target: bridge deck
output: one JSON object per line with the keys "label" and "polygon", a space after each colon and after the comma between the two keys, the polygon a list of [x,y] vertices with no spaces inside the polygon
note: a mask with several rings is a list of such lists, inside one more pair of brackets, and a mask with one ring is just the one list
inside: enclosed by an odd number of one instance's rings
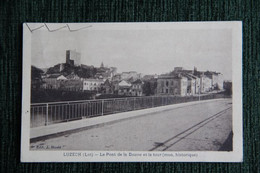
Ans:
{"label": "bridge deck", "polygon": [[[43,127],[31,128],[31,150],[40,144],[44,146],[50,145],[55,146],[60,146],[64,149],[76,150],[80,149],[85,150],[135,150],[140,151],[191,150],[219,150],[229,136],[232,129],[232,108],[231,99],[216,99],[197,102],[192,102],[147,109],[110,115],[99,117],[52,125]],[[36,142],[45,138],[45,141]]]}

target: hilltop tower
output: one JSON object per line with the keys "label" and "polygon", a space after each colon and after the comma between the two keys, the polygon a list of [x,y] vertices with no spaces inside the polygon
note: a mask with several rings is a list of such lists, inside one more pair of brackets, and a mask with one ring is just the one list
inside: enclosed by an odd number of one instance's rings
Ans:
{"label": "hilltop tower", "polygon": [[66,50],[66,64],[75,65],[75,66],[79,66],[81,64],[80,60],[81,62],[81,55],[80,53],[73,50]]}

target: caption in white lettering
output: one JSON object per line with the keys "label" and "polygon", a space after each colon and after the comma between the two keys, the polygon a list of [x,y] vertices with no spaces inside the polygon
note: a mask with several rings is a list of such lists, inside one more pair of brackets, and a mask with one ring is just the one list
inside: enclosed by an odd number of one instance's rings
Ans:
{"label": "caption in white lettering", "polygon": [[63,156],[66,157],[180,157],[191,158],[198,157],[198,154],[196,153],[181,153],[179,152],[175,153],[159,152],[161,153],[153,152],[115,152],[63,152]]}

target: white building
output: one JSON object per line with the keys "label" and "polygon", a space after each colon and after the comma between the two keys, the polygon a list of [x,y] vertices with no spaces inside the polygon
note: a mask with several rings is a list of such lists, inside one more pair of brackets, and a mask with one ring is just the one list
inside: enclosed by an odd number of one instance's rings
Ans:
{"label": "white building", "polygon": [[99,91],[101,87],[101,83],[102,84],[105,82],[101,79],[84,79],[83,82],[83,91],[88,91],[86,90],[91,91]]}
{"label": "white building", "polygon": [[132,95],[132,94],[131,85],[132,87],[131,83],[128,82],[124,80],[122,80],[122,81],[118,83],[118,94],[121,95]]}
{"label": "white building", "polygon": [[209,92],[211,91],[213,87],[212,86],[212,78],[211,80],[208,76],[204,75],[201,75],[200,80],[201,80],[200,85],[200,90],[202,93]]}

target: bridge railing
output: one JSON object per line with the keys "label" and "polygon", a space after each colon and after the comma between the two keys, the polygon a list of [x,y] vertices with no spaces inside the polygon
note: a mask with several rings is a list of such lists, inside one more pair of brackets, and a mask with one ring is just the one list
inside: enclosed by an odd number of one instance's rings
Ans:
{"label": "bridge railing", "polygon": [[122,112],[130,111],[149,108],[167,105],[186,102],[202,100],[219,98],[223,98],[223,95],[211,94],[212,95],[194,96],[181,97],[173,96],[156,96],[134,97],[120,98],[108,99],[86,100],[77,101],[57,102],[41,103],[31,104],[31,119],[30,123],[31,127],[45,126],[51,124],[79,119],[89,118],[96,116],[100,116]]}

